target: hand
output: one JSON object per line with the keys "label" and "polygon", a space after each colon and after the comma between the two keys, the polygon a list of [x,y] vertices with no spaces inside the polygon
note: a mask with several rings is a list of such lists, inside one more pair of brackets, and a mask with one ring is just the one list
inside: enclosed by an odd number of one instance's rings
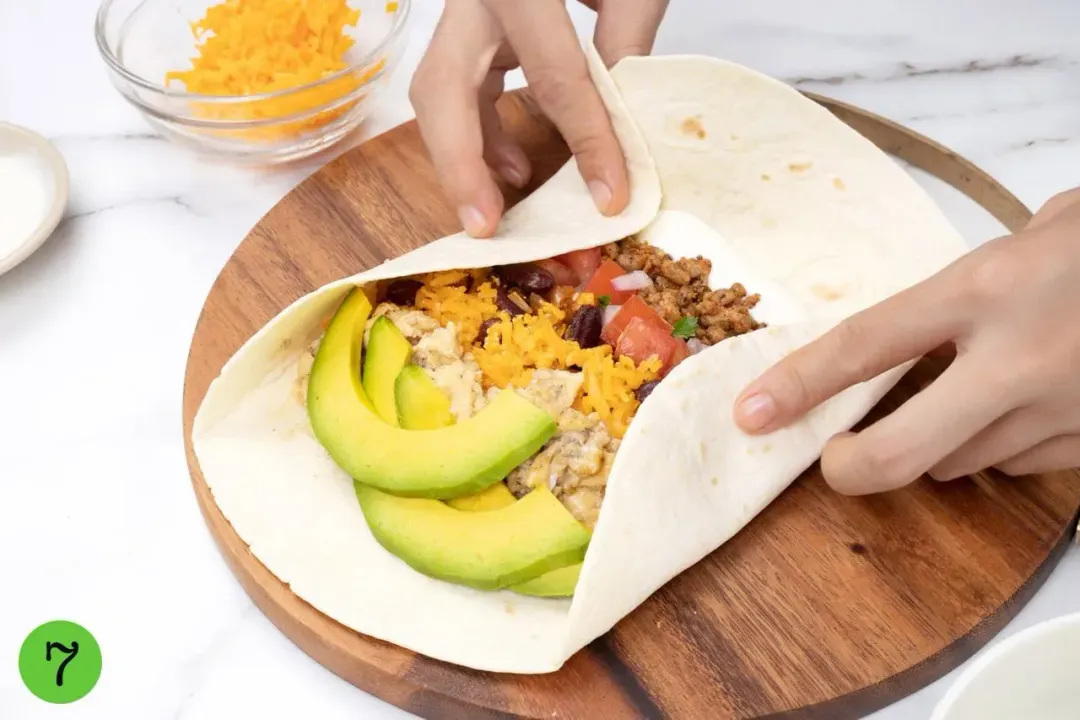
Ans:
{"label": "hand", "polygon": [[[519,146],[503,131],[494,103],[503,92],[505,73],[521,65],[536,101],[560,131],[574,155],[599,211],[615,215],[626,206],[629,192],[625,162],[605,108],[590,78],[585,57],[563,0],[448,0],[428,50],[414,75],[409,95],[423,136],[446,193],[455,206],[466,232],[479,238],[493,235],[504,207],[503,198],[487,167],[494,168],[508,183],[521,188],[530,181],[531,165]],[[626,55],[649,53],[669,0],[581,0],[598,13],[594,43],[609,67]]]}
{"label": "hand", "polygon": [[942,347],[955,345],[956,359],[938,379],[891,414],[858,433],[842,433],[829,440],[822,454],[821,469],[830,485],[844,494],[862,494],[899,488],[928,472],[937,480],[949,480],[993,466],[1012,476],[1080,466],[1080,188],[1052,198],[1020,233],[997,239],[966,255],[927,280],[849,318],[828,333],[782,360],[748,387],[736,401],[735,420],[746,432],[763,433],[788,425],[843,389]]}

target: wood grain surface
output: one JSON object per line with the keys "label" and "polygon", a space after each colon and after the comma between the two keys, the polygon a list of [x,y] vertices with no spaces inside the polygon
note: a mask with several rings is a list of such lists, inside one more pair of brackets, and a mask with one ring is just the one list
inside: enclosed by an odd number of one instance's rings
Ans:
{"label": "wood grain surface", "polygon": [[[300,600],[256,560],[214,503],[190,447],[191,422],[208,386],[230,355],[253,333],[293,300],[325,283],[359,271],[460,228],[444,201],[414,124],[409,123],[369,141],[319,171],[281,201],[252,230],[220,274],[207,299],[190,349],[184,393],[185,442],[194,490],[207,523],[227,563],[255,603],[281,631],[319,663],[360,688],[425,718],[823,718],[857,718],[919,689],[961,663],[1007,623],[1047,577],[1068,544],[1080,504],[1080,479],[1071,471],[1015,480],[990,471],[944,485],[925,479],[904,490],[873,497],[846,498],[829,490],[815,465],[734,539],[668,584],[611,631],[572,658],[558,673],[538,676],[489,675],[434,661],[347,629]],[[965,160],[896,125],[841,104],[814,97],[877,144],[950,182],[982,204],[1012,230],[1022,226],[1031,213],[1007,191]],[[565,147],[525,94],[504,97],[502,109],[508,127],[536,161],[537,182],[549,176],[569,157]],[[869,418],[878,417],[930,382],[942,368],[925,359],[889,394]]]}

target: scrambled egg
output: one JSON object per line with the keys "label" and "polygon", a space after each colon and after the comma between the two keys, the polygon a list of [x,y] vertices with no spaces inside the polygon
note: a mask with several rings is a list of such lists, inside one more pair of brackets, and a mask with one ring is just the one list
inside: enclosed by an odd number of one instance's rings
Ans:
{"label": "scrambled egg", "polygon": [[469,354],[462,355],[458,341],[456,328],[452,322],[444,328],[437,329],[423,336],[415,345],[412,361],[424,369],[434,382],[450,399],[450,410],[458,422],[467,419],[477,412],[485,403],[481,380],[481,370]]}
{"label": "scrambled egg", "polygon": [[405,309],[391,303],[384,303],[379,304],[374,310],[365,327],[364,346],[368,345],[371,328],[378,317],[386,315],[410,342],[415,345],[424,335],[440,328],[439,323],[428,315],[418,310]]}
{"label": "scrambled egg", "polygon": [[541,485],[548,487],[576,518],[591,529],[595,526],[609,473],[620,441],[610,436],[605,425],[596,413],[587,415],[568,407],[558,417],[558,431],[539,453],[511,472],[507,479],[507,485],[516,496],[521,497],[534,487]]}
{"label": "scrambled egg", "polygon": [[365,345],[375,319],[385,314],[413,345],[412,362],[422,367],[435,383],[451,400],[451,412],[459,422],[472,416],[485,404],[479,367],[469,354],[462,355],[457,339],[457,330],[452,322],[443,327],[431,316],[419,310],[405,309],[391,303],[380,303],[375,309],[365,329]]}
{"label": "scrambled egg", "polygon": [[550,413],[553,417],[557,418],[573,404],[582,386],[584,378],[583,374],[559,370],[538,369],[533,372],[531,380],[527,386],[517,390],[518,394]]}
{"label": "scrambled egg", "polygon": [[451,322],[444,328],[439,328],[424,335],[414,344],[412,361],[422,367],[433,369],[461,361],[462,357],[457,337],[455,324]]}

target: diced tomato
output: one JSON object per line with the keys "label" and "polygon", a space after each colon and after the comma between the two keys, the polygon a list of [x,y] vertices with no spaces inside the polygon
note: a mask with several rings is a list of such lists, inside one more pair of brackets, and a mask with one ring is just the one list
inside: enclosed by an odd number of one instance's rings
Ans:
{"label": "diced tomato", "polygon": [[641,318],[649,323],[665,330],[669,335],[672,331],[672,327],[652,308],[643,301],[637,294],[621,305],[611,322],[602,329],[601,339],[610,345],[615,346],[620,336],[634,318]]}
{"label": "diced tomato", "polygon": [[661,371],[662,375],[666,375],[672,369],[684,360],[692,355],[687,342],[678,338],[673,338],[677,343],[674,351],[667,366]]}
{"label": "diced tomato", "polygon": [[660,375],[664,376],[676,365],[690,355],[689,351],[684,341],[671,335],[668,331],[639,317],[634,317],[619,337],[615,349],[617,355],[630,357],[636,363],[640,363],[654,356],[658,357],[662,364]]}
{"label": "diced tomato", "polygon": [[598,298],[602,296],[609,296],[611,304],[621,305],[634,296],[636,291],[617,291],[610,282],[615,278],[626,274],[625,270],[613,260],[604,260],[598,267],[584,287],[583,291],[592,293]]}
{"label": "diced tomato", "polygon": [[552,275],[556,285],[570,286],[575,287],[579,284],[575,271],[563,263],[555,259],[544,259],[534,262]]}
{"label": "diced tomato", "polygon": [[596,247],[572,252],[557,256],[554,258],[574,271],[578,284],[584,283],[591,278],[593,274],[602,262],[602,252],[600,247]]}

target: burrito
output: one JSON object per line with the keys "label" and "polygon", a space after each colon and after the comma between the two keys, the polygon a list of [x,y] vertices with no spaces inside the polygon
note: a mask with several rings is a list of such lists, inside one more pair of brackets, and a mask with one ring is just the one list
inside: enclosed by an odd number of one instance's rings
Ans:
{"label": "burrito", "polygon": [[303,296],[274,318],[239,349],[211,385],[194,421],[192,443],[201,471],[221,511],[258,559],[297,595],[344,626],[428,656],[483,671],[549,673],[644,602],[654,591],[737,534],[817,458],[829,437],[856,424],[911,364],[847,389],[791,426],[765,436],[746,436],[733,424],[732,407],[738,393],[769,366],[858,311],[927,277],[964,254],[964,242],[933,202],[893,160],[819,106],[780,82],[733,63],[697,56],[627,58],[609,72],[589,46],[589,66],[627,160],[632,201],[617,217],[598,214],[573,160],[505,216],[493,240],[455,234]]}

